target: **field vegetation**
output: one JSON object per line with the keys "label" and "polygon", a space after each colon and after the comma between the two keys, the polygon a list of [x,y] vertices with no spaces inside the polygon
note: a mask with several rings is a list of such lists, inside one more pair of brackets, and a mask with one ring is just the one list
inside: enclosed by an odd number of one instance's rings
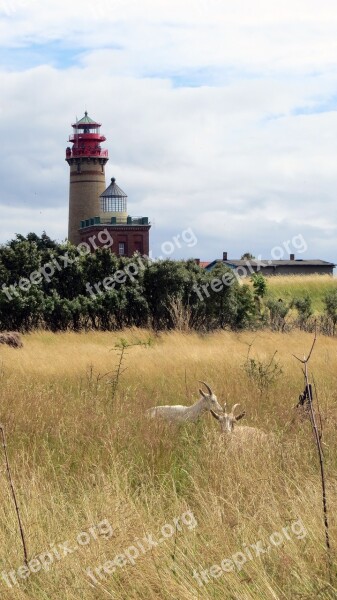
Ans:
{"label": "field vegetation", "polygon": [[277,276],[268,278],[268,285],[267,298],[272,298],[276,299],[281,298],[290,303],[294,298],[302,298],[309,294],[312,304],[314,314],[321,314],[325,311],[324,299],[326,294],[337,289],[337,278],[326,275],[292,276]]}
{"label": "field vegetation", "polygon": [[[291,353],[301,356],[311,347],[312,335],[304,332],[217,332],[205,335],[173,332],[156,334],[149,330],[132,329],[121,332],[58,333],[36,332],[23,336],[24,348],[17,350],[0,345],[1,421],[6,431],[9,457],[23,522],[30,560],[66,541],[73,547],[79,535],[106,519],[114,529],[111,537],[101,535],[51,564],[49,570],[41,569],[9,587],[3,576],[23,565],[22,548],[4,466],[1,471],[0,504],[0,580],[2,600],[102,600],[110,597],[119,600],[335,600],[337,596],[336,559],[337,448],[336,443],[337,402],[337,343],[335,338],[319,336],[309,367],[314,375],[322,420],[333,565],[329,580],[323,526],[320,483],[316,450],[309,421],[294,408],[303,387],[303,373]],[[232,444],[219,435],[218,423],[207,413],[198,423],[175,426],[145,419],[145,409],[156,404],[191,404],[198,396],[199,379],[209,383],[222,403],[241,403],[247,415],[240,423],[259,427],[271,435],[264,446]],[[176,528],[173,535],[108,576],[103,570],[95,582],[87,573],[110,560],[150,533],[157,539],[163,527],[190,511],[198,525]],[[258,557],[254,554],[239,568],[212,576],[202,586],[194,575],[242,552],[286,529],[290,535]],[[301,519],[303,536],[291,534],[291,525]],[[276,350],[272,369],[265,371]],[[259,377],[250,359],[261,369]]]}
{"label": "field vegetation", "polygon": [[0,247],[0,332],[13,330],[28,332],[41,328],[54,331],[122,330],[126,327],[148,327],[160,331],[176,329],[180,330],[211,331],[222,329],[234,330],[271,328],[283,330],[295,327],[312,330],[314,318],[319,317],[319,330],[330,335],[335,333],[337,321],[337,279],[330,277],[273,277],[265,278],[260,274],[254,284],[249,277],[242,279],[223,263],[217,264],[211,271],[207,271],[196,264],[194,259],[183,261],[166,260],[152,261],[147,257],[136,255],[130,258],[115,256],[108,247],[95,249],[74,247],[68,243],[57,243],[44,234],[40,237],[32,232],[25,237],[20,235]]}

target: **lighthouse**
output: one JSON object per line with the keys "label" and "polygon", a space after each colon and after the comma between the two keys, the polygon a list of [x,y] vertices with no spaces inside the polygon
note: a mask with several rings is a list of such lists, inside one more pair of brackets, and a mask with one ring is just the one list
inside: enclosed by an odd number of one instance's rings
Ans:
{"label": "lighthouse", "polygon": [[150,226],[148,217],[139,216],[135,217],[129,215],[127,207],[127,194],[115,183],[117,179],[113,178],[106,189],[105,166],[109,159],[107,149],[102,149],[101,145],[106,139],[100,132],[101,124],[89,117],[86,111],[84,117],[73,124],[73,134],[69,137],[72,147],[68,146],[66,150],[66,160],[70,167],[69,210],[68,239],[73,245],[78,245],[82,242],[88,243],[90,247],[96,248],[102,236],[97,236],[101,230],[108,232],[113,241],[110,250],[119,256],[132,256],[136,251],[143,255],[149,255],[149,234]]}
{"label": "lighthouse", "polygon": [[66,149],[66,160],[70,167],[69,210],[69,216],[68,239],[72,244],[77,245],[82,241],[79,231],[81,221],[85,219],[90,215],[99,215],[100,207],[100,196],[104,191],[106,186],[105,173],[105,166],[108,160],[108,150],[102,149],[101,144],[106,138],[99,133],[101,125],[89,117],[86,111],[84,117],[73,124],[73,133],[68,140],[74,144]]}

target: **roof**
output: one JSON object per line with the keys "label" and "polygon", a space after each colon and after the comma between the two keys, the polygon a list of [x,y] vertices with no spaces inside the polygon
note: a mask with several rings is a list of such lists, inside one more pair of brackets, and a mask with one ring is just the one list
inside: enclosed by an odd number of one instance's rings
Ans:
{"label": "roof", "polygon": [[210,261],[200,261],[199,266],[202,268],[206,268],[210,263]]}
{"label": "roof", "polygon": [[86,124],[95,125],[99,127],[102,125],[96,121],[95,121],[89,117],[87,111],[85,111],[84,117],[82,119],[78,120],[77,120],[75,124],[73,124],[73,127],[78,127]]}
{"label": "roof", "polygon": [[262,266],[261,263],[265,266],[322,266],[335,266],[334,264],[329,262],[317,259],[311,260],[298,259],[290,260],[276,260],[264,259],[258,260],[252,259],[238,260],[234,259],[234,260],[221,261],[227,264],[233,264],[236,266],[244,266],[248,264],[255,266]]}
{"label": "roof", "polygon": [[127,196],[123,190],[116,184],[116,182],[115,178],[111,178],[111,183],[108,187],[100,196],[102,198],[127,198]]}
{"label": "roof", "polygon": [[293,267],[330,267],[334,268],[336,265],[333,263],[318,259],[308,260],[303,259],[285,260],[280,260],[262,259],[257,260],[255,259],[239,259],[223,260],[217,259],[209,263],[205,268],[213,268],[217,264],[221,263],[233,268],[250,265],[251,267],[255,267],[259,270],[269,267],[274,267],[276,268],[280,266]]}

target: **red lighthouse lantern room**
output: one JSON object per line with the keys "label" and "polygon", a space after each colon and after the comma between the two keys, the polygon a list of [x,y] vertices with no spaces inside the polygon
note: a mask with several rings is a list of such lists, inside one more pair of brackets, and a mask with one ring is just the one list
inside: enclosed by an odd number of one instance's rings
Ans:
{"label": "red lighthouse lantern room", "polygon": [[73,143],[72,148],[68,147],[66,151],[66,158],[93,157],[101,157],[108,158],[108,150],[102,150],[101,143],[106,140],[105,136],[101,135],[100,130],[101,124],[96,122],[89,117],[86,111],[84,117],[72,125],[73,129],[73,134],[69,137],[69,141]]}

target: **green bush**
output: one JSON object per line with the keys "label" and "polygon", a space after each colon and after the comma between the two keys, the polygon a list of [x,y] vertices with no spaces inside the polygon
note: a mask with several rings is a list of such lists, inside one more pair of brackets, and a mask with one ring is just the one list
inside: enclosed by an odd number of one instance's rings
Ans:
{"label": "green bush", "polygon": [[[45,233],[40,238],[32,233],[25,238],[20,235],[0,248],[0,329],[28,331],[37,327],[44,327],[54,331],[90,329],[111,330],[134,326],[141,327],[151,326],[155,329],[174,329],[184,318],[188,319],[187,328],[210,330],[218,328],[243,328],[251,325],[255,317],[255,307],[253,295],[248,286],[240,286],[231,269],[222,264],[217,265],[210,273],[196,265],[194,260],[181,261],[163,260],[153,262],[145,257],[119,258],[107,249],[98,249],[92,254],[80,255],[78,249],[68,243],[58,244],[50,239]],[[53,262],[55,269],[49,277],[44,276],[32,283],[32,273],[38,273]],[[225,275],[229,281],[218,289],[214,285],[214,279],[222,281]],[[117,272],[130,274],[119,280],[110,281]],[[138,266],[136,275],[132,276],[134,265]],[[66,265],[62,259],[66,254],[68,258]]]}
{"label": "green bush", "polygon": [[337,289],[329,291],[325,296],[324,299],[325,311],[328,317],[332,320],[333,326],[333,333],[334,335],[337,321]]}

